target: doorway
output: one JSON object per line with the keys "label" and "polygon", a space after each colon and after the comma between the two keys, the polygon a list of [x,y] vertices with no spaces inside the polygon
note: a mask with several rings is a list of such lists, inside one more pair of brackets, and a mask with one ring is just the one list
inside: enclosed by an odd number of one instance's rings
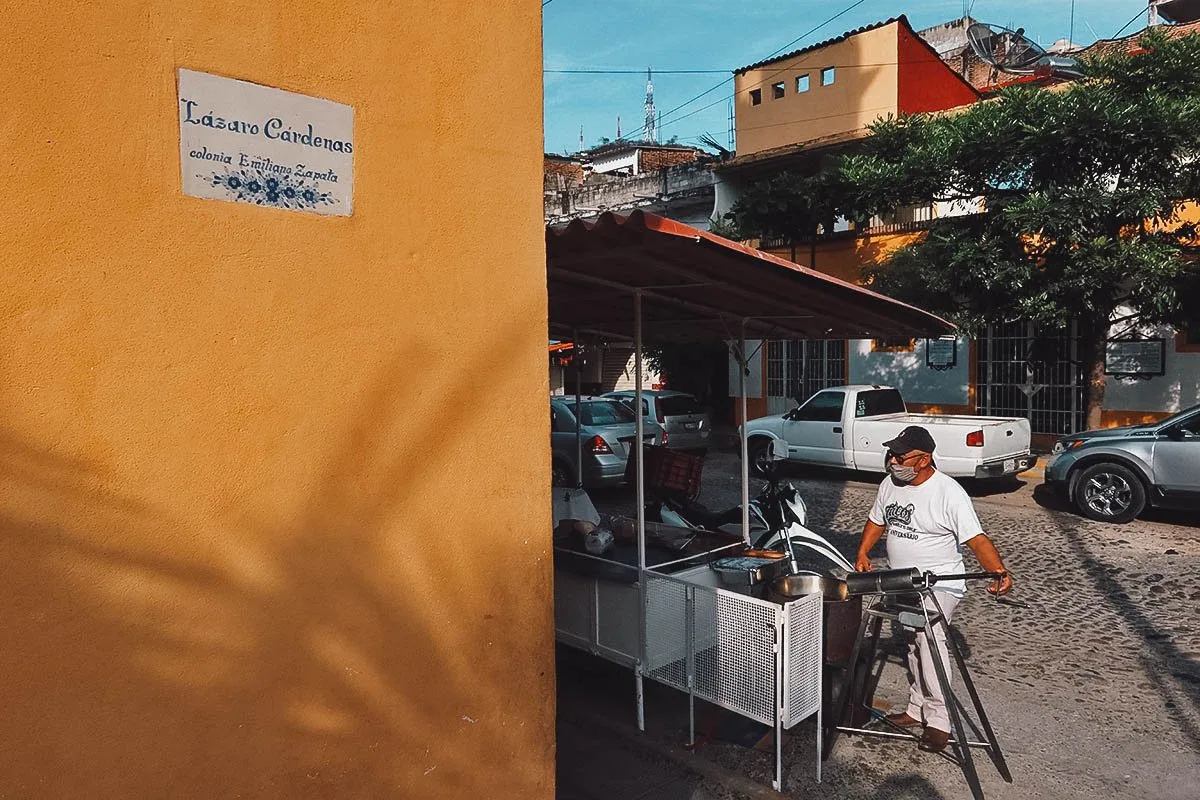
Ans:
{"label": "doorway", "polygon": [[1067,435],[1084,429],[1085,399],[1084,370],[1078,359],[1078,336],[1075,324],[1065,330],[1053,330],[1027,322],[1013,322],[989,326],[976,343],[976,365],[977,413],[985,415],[1028,418],[1034,435]]}

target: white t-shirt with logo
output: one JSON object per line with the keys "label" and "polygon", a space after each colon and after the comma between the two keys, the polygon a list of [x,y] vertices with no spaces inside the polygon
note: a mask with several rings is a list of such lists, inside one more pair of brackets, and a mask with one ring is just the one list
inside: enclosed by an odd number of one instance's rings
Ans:
{"label": "white t-shirt with logo", "polygon": [[[874,505],[869,514],[870,521],[886,528],[886,547],[890,567],[896,569],[915,567],[936,574],[955,574],[966,572],[962,556],[962,545],[983,531],[970,498],[960,484],[940,471],[936,471],[920,485],[898,484],[889,475],[880,485]],[[965,592],[965,581],[937,582],[936,588],[962,596]]]}

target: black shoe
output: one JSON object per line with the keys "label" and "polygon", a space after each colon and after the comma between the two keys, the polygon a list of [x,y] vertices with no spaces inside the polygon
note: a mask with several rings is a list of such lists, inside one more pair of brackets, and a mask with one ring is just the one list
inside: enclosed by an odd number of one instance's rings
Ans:
{"label": "black shoe", "polygon": [[919,749],[926,752],[935,753],[941,753],[947,746],[950,739],[950,733],[934,728],[926,727],[918,744]]}

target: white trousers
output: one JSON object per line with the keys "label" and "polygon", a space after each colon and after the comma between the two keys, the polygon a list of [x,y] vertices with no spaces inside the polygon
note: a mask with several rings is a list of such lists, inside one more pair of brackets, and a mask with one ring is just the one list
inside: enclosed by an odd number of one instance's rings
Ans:
{"label": "white trousers", "polygon": [[[924,720],[925,726],[949,733],[951,729],[946,703],[937,674],[926,632],[917,632],[909,641],[908,667],[910,682],[910,694],[907,714],[914,719]],[[947,677],[952,679],[950,656],[944,630],[940,625],[934,624],[932,633]],[[961,599],[948,592],[934,590],[938,605],[947,623],[951,621],[953,613]],[[922,595],[922,602],[931,615],[937,611],[928,595]]]}

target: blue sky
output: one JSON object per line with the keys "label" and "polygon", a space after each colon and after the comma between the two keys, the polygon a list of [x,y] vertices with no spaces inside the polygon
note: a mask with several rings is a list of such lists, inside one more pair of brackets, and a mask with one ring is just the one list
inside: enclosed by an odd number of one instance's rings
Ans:
{"label": "blue sky", "polygon": [[[721,144],[726,144],[732,80],[689,104],[690,99],[730,78],[732,70],[762,59],[852,5],[856,0],[721,0],[551,0],[543,6],[544,69],[549,70],[580,69],[633,70],[636,74],[545,74],[545,151],[570,153],[578,149],[581,124],[589,148],[602,137],[615,138],[617,115],[627,138],[642,126],[646,67],[655,68],[655,99],[661,121],[660,142],[677,135],[681,143],[692,144],[707,131]],[[848,12],[786,48],[790,52],[851,30],[905,13],[917,30],[963,16],[964,0],[865,0]],[[1069,34],[1072,0],[967,0],[971,16],[982,21],[1024,29],[1045,46]],[[1137,14],[1138,18],[1122,35],[1140,30],[1145,24],[1146,0],[1075,0],[1073,41],[1086,45],[1098,38],[1109,38]],[[667,70],[723,70],[713,74],[668,74]]]}

